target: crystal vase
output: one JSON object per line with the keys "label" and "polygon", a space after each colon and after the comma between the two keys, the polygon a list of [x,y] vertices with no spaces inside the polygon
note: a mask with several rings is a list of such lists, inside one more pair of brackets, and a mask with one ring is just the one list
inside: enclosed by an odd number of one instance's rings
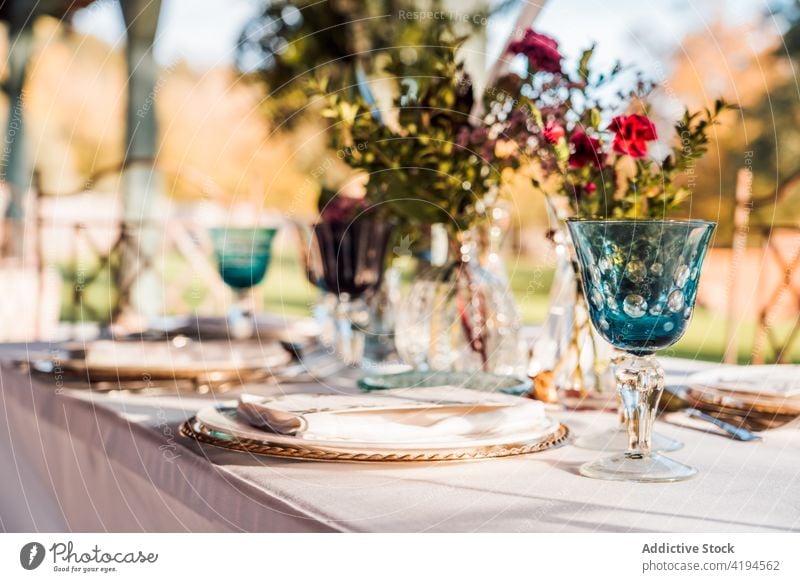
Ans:
{"label": "crystal vase", "polygon": [[585,298],[581,288],[574,248],[563,220],[551,209],[551,220],[554,225],[551,237],[557,261],[550,293],[548,312],[540,333],[533,345],[528,373],[534,381],[536,397],[549,402],[557,402],[559,390],[576,391],[580,393],[611,391],[615,388],[612,367],[613,349],[599,337],[591,327]]}
{"label": "crystal vase", "polygon": [[402,300],[398,309],[395,336],[397,350],[404,362],[418,369],[435,370],[482,371],[503,374],[518,373],[522,358],[519,339],[520,323],[516,305],[508,286],[480,265],[473,233],[469,230],[450,234],[436,224],[432,231],[432,259],[430,264],[421,267],[415,277],[408,295]]}

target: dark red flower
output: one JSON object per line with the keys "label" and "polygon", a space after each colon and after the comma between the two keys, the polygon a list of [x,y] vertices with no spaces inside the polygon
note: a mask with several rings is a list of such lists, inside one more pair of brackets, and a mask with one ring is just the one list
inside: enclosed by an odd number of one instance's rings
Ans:
{"label": "dark red flower", "polygon": [[571,153],[569,159],[569,166],[572,168],[580,168],[590,163],[599,168],[605,161],[605,155],[601,150],[600,145],[600,141],[587,135],[586,133],[580,131],[573,134],[570,138]]}
{"label": "dark red flower", "polygon": [[548,121],[545,125],[543,130],[543,134],[546,141],[552,144],[556,144],[565,136],[565,132],[564,128],[560,125],[553,121]]}
{"label": "dark red flower", "polygon": [[597,188],[595,183],[591,182],[589,182],[584,186],[584,190],[590,195],[594,193],[595,192]]}
{"label": "dark red flower", "polygon": [[470,143],[471,133],[471,127],[464,125],[459,130],[456,136],[456,145],[461,148],[467,148]]}
{"label": "dark red flower", "polygon": [[634,158],[641,158],[647,156],[647,142],[657,140],[657,133],[654,124],[645,115],[633,114],[632,115],[615,117],[611,122],[610,128],[615,134],[613,142],[613,150],[618,153],[628,155]]}
{"label": "dark red flower", "polygon": [[522,54],[526,56],[532,68],[538,70],[551,73],[561,73],[561,55],[558,50],[558,45],[557,41],[543,34],[537,33],[532,29],[528,29],[522,38],[509,43],[508,52],[514,54]]}
{"label": "dark red flower", "polygon": [[323,207],[321,214],[321,221],[328,223],[348,223],[368,207],[367,201],[362,197],[356,197],[339,194],[337,194]]}

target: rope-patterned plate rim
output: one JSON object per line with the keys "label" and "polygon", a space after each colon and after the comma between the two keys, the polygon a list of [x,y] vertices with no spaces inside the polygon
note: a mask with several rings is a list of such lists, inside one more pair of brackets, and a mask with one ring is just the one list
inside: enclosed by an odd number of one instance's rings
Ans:
{"label": "rope-patterned plate rim", "polygon": [[536,441],[479,447],[469,449],[450,451],[415,451],[401,454],[381,452],[349,452],[306,447],[300,447],[270,444],[243,438],[233,437],[223,438],[213,435],[192,417],[181,425],[180,434],[201,443],[238,452],[293,459],[333,462],[377,462],[392,463],[446,461],[454,462],[506,457],[534,453],[561,446],[567,442],[570,436],[569,428],[561,423],[554,432],[543,439]]}

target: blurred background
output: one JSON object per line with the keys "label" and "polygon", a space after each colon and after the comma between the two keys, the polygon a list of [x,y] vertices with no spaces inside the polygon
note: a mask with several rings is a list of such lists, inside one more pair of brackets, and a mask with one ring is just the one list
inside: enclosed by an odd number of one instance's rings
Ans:
{"label": "blurred background", "polygon": [[[262,214],[312,221],[320,188],[337,186],[346,170],[333,162],[322,165],[327,144],[321,120],[309,106],[301,84],[326,67],[335,67],[354,50],[368,50],[373,66],[384,46],[409,45],[407,58],[414,60],[425,1],[116,0],[15,2],[0,3],[3,94],[0,109],[6,131],[2,160],[3,260],[0,276],[5,297],[0,308],[3,339],[44,338],[63,323],[102,320],[135,277],[144,297],[150,268],[162,300],[148,305],[154,315],[184,312],[224,312],[225,291],[197,244],[192,226],[235,221],[237,208],[257,207]],[[701,287],[694,325],[669,354],[718,361],[800,361],[800,133],[800,6],[792,0],[666,0],[662,2],[567,0],[452,0],[445,3],[448,18],[459,19],[471,35],[461,53],[478,85],[486,85],[504,64],[503,53],[511,34],[530,25],[558,40],[563,54],[573,61],[594,42],[598,62],[610,66],[618,60],[641,69],[659,85],[652,114],[665,129],[681,114],[683,104],[699,108],[721,95],[742,108],[716,129],[711,151],[686,178],[694,194],[687,214],[720,223]],[[509,188],[510,225],[504,249],[512,287],[526,323],[537,324],[545,317],[554,259],[543,197],[523,182]],[[288,315],[307,314],[317,295],[302,271],[298,243],[288,231],[278,239],[276,258],[260,291],[265,310]],[[170,217],[165,234],[141,235],[140,248],[152,248],[151,260],[132,274],[118,245],[126,240],[125,219],[147,220]],[[132,161],[161,168],[158,181],[148,172],[126,172]]]}

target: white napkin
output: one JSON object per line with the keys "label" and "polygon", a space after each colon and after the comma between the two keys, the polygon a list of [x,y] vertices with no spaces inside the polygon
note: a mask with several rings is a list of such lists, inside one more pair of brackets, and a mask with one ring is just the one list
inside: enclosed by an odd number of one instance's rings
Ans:
{"label": "white napkin", "polygon": [[499,393],[488,393],[458,387],[445,386],[390,390],[358,395],[340,395],[300,393],[271,398],[241,395],[238,410],[246,421],[254,426],[275,432],[316,440],[381,441],[395,443],[439,443],[461,438],[475,439],[529,431],[550,425],[541,402]]}

